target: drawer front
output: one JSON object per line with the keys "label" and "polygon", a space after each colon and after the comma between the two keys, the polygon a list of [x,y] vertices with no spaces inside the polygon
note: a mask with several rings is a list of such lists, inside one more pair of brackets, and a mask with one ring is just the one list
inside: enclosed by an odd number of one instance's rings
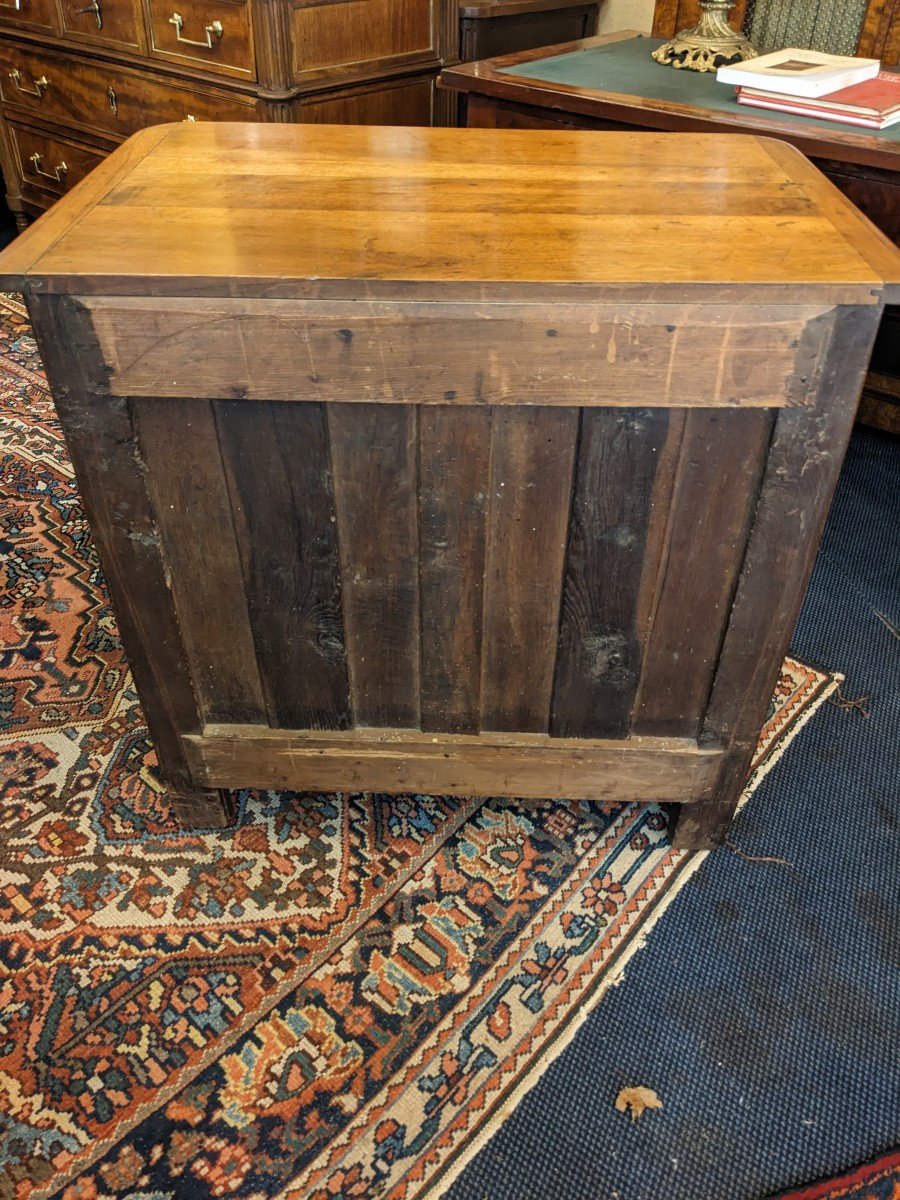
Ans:
{"label": "drawer front", "polygon": [[302,121],[309,123],[396,126],[429,126],[432,122],[435,110],[435,96],[434,75],[412,80],[389,81],[387,85],[366,85],[333,93],[316,93],[301,104],[300,112]]}
{"label": "drawer front", "polygon": [[104,157],[102,153],[55,134],[50,134],[34,130],[9,122],[9,129],[22,185],[25,192],[35,189],[40,193],[48,193],[54,197],[60,196],[80,182]]}
{"label": "drawer front", "polygon": [[85,130],[123,137],[150,125],[188,119],[255,120],[257,104],[252,99],[199,90],[191,84],[164,83],[105,63],[80,61],[43,51],[32,51],[15,44],[0,44],[0,94],[7,110],[27,110],[42,119],[58,120]]}
{"label": "drawer front", "polygon": [[57,15],[53,0],[1,0],[0,5],[0,27],[15,29],[21,28],[39,30],[43,32],[56,31]]}
{"label": "drawer front", "polygon": [[256,78],[249,7],[245,0],[148,0],[151,36],[151,53],[154,57],[183,64],[190,64],[211,72],[248,79]]}
{"label": "drawer front", "polygon": [[145,47],[145,39],[142,13],[136,0],[61,0],[63,30],[66,36],[93,45],[143,51]]}

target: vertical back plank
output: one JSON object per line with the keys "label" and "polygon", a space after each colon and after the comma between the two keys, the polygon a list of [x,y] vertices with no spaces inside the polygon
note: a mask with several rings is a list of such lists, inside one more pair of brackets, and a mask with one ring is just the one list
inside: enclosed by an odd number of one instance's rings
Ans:
{"label": "vertical back plank", "polygon": [[747,535],[764,466],[773,420],[770,410],[719,411],[699,410],[687,413],[669,524],[669,540],[655,613],[645,651],[633,723],[634,733],[659,736],[697,737],[727,616],[739,573]]}
{"label": "vertical back plank", "polygon": [[328,420],[341,572],[347,658],[353,716],[355,725],[414,727],[419,726],[419,626],[417,490],[417,414],[414,406],[390,404],[329,405]]}
{"label": "vertical back plank", "polygon": [[245,597],[242,573],[212,408],[209,401],[136,400],[135,419],[142,458],[147,468],[146,479],[170,572],[175,605],[204,719],[209,722],[265,723],[265,707]]}
{"label": "vertical back plank", "polygon": [[635,409],[587,409],[583,411],[565,574],[551,732],[563,737],[618,737],[628,735],[640,672],[642,592],[654,586],[656,571],[645,559],[655,557],[659,538],[650,537],[657,470],[665,459],[671,419],[665,410]]}
{"label": "vertical back plank", "polygon": [[428,405],[420,408],[420,565],[422,645],[421,728],[457,733],[478,732],[481,692],[482,617],[485,550],[485,516],[489,486],[491,409]]}
{"label": "vertical back plank", "polygon": [[487,553],[486,557],[482,667],[481,726],[483,730],[548,732],[563,574],[580,411],[573,408],[495,408],[492,427]]}
{"label": "vertical back plank", "polygon": [[214,406],[234,518],[249,612],[269,722],[275,728],[349,728],[351,721],[342,618],[335,518],[323,408],[319,404],[221,401]]}

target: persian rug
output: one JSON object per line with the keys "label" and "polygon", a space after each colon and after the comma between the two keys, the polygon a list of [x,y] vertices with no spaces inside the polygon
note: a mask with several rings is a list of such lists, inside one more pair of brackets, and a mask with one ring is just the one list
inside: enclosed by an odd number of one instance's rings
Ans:
{"label": "persian rug", "polygon": [[900,1151],[892,1151],[862,1166],[834,1178],[781,1193],[771,1200],[900,1200]]}
{"label": "persian rug", "polygon": [[[171,820],[154,774],[154,759],[22,305],[15,297],[0,297],[0,771],[0,1196],[1,1200],[245,1197],[251,1200],[409,1199],[440,1194],[467,1156],[490,1135],[611,984],[702,858],[668,848],[665,813],[656,808],[556,801],[535,805],[421,795],[242,793],[237,827],[206,834],[182,833]],[[832,689],[837,679],[790,660],[785,663],[758,750],[753,787]]]}

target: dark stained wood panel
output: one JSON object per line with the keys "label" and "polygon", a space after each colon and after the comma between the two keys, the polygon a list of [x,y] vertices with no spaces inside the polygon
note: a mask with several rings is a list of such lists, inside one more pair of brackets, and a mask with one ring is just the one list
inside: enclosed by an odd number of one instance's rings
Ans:
{"label": "dark stained wood panel", "polygon": [[217,403],[215,410],[240,551],[249,611],[270,725],[278,727],[337,729],[349,727],[351,716],[340,595],[340,578],[324,413],[320,405],[230,401]]}
{"label": "dark stained wood panel", "polygon": [[239,555],[211,403],[200,399],[184,405],[165,400],[135,401],[138,440],[164,556],[170,576],[178,616],[203,717],[208,721],[265,721],[265,707],[248,614]]}
{"label": "dark stained wood panel", "polygon": [[655,562],[657,543],[650,537],[657,470],[666,453],[671,415],[663,409],[583,410],[564,585],[551,732],[564,737],[612,737],[628,735],[640,672],[643,647],[640,636],[641,590],[652,586],[656,571],[645,567],[647,554]]}
{"label": "dark stained wood panel", "polygon": [[423,406],[419,409],[420,437],[420,586],[423,636],[422,655],[421,723],[423,730],[440,730],[455,733],[476,733],[480,724],[483,591],[491,418],[491,410],[477,407]]}
{"label": "dark stained wood panel", "polygon": [[549,727],[553,677],[579,415],[578,410],[526,407],[495,409],[492,428],[482,668],[481,729],[546,733]]}
{"label": "dark stained wood panel", "polygon": [[409,405],[334,405],[327,414],[333,477],[352,712],[355,725],[417,727],[419,723],[419,627],[417,477],[417,410]]}
{"label": "dark stained wood panel", "polygon": [[659,736],[696,736],[700,726],[732,596],[736,586],[772,427],[772,413],[765,410],[739,413],[693,412],[687,414],[670,514],[668,539],[653,619],[644,657],[633,727],[637,733]]}

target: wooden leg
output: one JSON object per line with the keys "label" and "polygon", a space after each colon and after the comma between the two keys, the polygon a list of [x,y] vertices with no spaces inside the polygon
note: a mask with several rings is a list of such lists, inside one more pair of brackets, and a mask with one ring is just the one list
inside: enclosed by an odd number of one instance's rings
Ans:
{"label": "wooden leg", "polygon": [[683,805],[671,806],[674,825],[670,836],[673,848],[692,851],[714,849],[723,844],[726,840],[737,802],[728,803],[708,801]]}
{"label": "wooden leg", "polygon": [[236,805],[233,793],[219,789],[196,788],[187,786],[183,783],[167,787],[167,797],[178,822],[184,829],[216,829],[225,828],[233,823],[236,813]]}
{"label": "wooden leg", "polygon": [[670,840],[675,848],[687,850],[715,849],[726,841],[734,815],[749,776],[753,751],[751,747],[730,753],[723,765],[710,795],[692,803],[671,806],[670,819],[675,818]]}

